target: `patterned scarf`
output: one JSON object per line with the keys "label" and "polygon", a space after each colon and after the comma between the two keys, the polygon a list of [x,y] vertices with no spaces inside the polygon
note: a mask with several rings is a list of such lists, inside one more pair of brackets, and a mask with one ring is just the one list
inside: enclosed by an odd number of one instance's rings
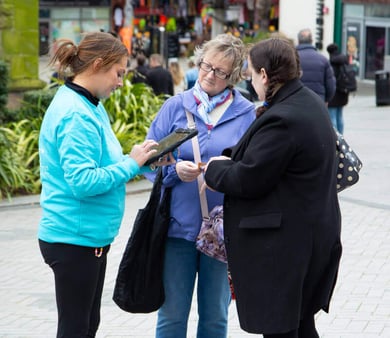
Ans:
{"label": "patterned scarf", "polygon": [[206,124],[206,125],[211,127],[213,126],[208,114],[218,106],[224,103],[230,98],[231,94],[231,89],[227,88],[221,93],[210,98],[208,94],[202,90],[197,80],[194,86],[194,95],[197,105],[197,110],[202,119]]}

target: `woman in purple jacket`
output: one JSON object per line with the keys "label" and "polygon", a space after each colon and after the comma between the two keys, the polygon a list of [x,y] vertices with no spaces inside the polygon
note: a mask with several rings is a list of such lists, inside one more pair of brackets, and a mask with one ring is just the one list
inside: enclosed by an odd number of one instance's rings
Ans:
{"label": "woman in purple jacket", "polygon": [[[201,173],[198,163],[194,163],[194,156],[191,142],[186,142],[179,148],[177,163],[164,168],[164,185],[172,188],[171,219],[166,246],[164,273],[165,301],[158,313],[156,338],[186,338],[187,324],[196,277],[198,278],[198,306],[199,320],[197,337],[225,338],[227,334],[228,307],[231,298],[226,264],[200,253],[194,245],[202,220],[197,178]],[[207,162],[211,156],[217,156],[226,148],[235,145],[255,118],[255,106],[232,87],[241,80],[241,70],[245,55],[245,47],[241,40],[230,35],[221,34],[196,50],[196,63],[199,68],[199,77],[193,88],[168,99],[164,104],[150,127],[148,138],[159,140],[178,128],[184,128],[188,126],[186,110],[193,115],[198,134],[201,162]],[[208,209],[212,210],[214,206],[222,204],[223,194],[207,191]]]}

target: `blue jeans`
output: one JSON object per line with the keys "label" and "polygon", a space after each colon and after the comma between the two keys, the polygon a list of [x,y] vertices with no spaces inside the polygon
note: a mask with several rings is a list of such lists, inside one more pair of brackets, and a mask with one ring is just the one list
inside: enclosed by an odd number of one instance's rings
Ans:
{"label": "blue jeans", "polygon": [[344,129],[343,112],[343,107],[341,106],[339,107],[328,107],[328,109],[331,121],[333,125],[339,132],[339,133],[343,134]]}
{"label": "blue jeans", "polygon": [[198,275],[197,297],[198,305],[198,317],[197,338],[226,338],[227,332],[228,309],[231,297],[226,264],[200,253],[196,248],[194,242],[176,238],[167,238],[164,267],[164,278],[165,302],[159,310],[157,323],[156,338],[187,338],[187,324],[191,306],[196,276]]}

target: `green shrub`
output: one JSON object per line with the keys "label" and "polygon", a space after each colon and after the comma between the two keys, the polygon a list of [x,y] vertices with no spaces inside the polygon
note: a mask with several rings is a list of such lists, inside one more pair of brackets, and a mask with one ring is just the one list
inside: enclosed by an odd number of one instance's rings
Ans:
{"label": "green shrub", "polygon": [[38,193],[40,189],[38,149],[38,136],[40,123],[39,119],[29,120],[25,120],[11,123],[6,127],[0,127],[0,199],[16,195],[23,194]]}
{"label": "green shrub", "polygon": [[156,96],[151,88],[143,83],[131,84],[131,78],[125,78],[123,87],[117,90],[107,99],[103,103],[108,113],[113,130],[122,146],[124,153],[129,153],[134,144],[143,142],[145,138],[150,125],[165,99],[165,96]]}
{"label": "green shrub", "polygon": [[271,34],[267,31],[260,30],[256,32],[256,34],[252,37],[248,36],[244,36],[243,38],[243,42],[248,45],[250,46],[262,40],[269,38]]}
{"label": "green shrub", "polygon": [[26,91],[23,96],[22,105],[17,115],[17,120],[27,119],[42,118],[49,105],[53,98],[58,88],[46,88],[46,89]]}

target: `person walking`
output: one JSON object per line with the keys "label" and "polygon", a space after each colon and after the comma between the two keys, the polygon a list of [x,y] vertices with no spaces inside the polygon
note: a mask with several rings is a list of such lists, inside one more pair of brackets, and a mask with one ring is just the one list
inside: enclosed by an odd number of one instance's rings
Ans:
{"label": "person walking", "polygon": [[120,31],[123,26],[124,22],[124,14],[123,3],[120,1],[116,1],[114,4],[112,12],[113,14],[112,18],[113,22],[114,31],[118,36],[120,32]]}
{"label": "person walking", "polygon": [[337,90],[337,80],[341,71],[341,67],[349,64],[348,56],[341,53],[340,52],[337,44],[333,43],[327,46],[327,52],[329,53],[331,66],[332,66],[336,79],[336,90],[335,94],[328,104],[328,109],[332,123],[335,128],[339,133],[343,134],[344,130],[343,107],[348,104],[349,94],[347,91],[343,91]]}
{"label": "person walking", "polygon": [[147,83],[153,90],[156,95],[164,94],[170,96],[174,95],[174,90],[173,79],[171,74],[168,70],[163,67],[164,59],[162,55],[158,54],[152,54],[149,58],[149,70],[147,73]]}
{"label": "person walking", "polygon": [[144,54],[143,53],[139,53],[136,58],[136,61],[137,65],[134,69],[133,72],[132,83],[146,83],[147,81],[147,73],[149,69],[149,68],[146,63],[146,58]]}
{"label": "person walking", "polygon": [[175,95],[182,92],[186,89],[185,75],[182,70],[178,61],[174,60],[176,61],[171,61],[169,64],[169,70],[172,76],[174,87],[174,95]]}
{"label": "person walking", "polygon": [[284,38],[271,38],[262,41],[253,46],[249,53],[249,65],[253,85],[261,101],[265,102],[257,111],[257,118],[235,147],[224,150],[224,156],[212,157],[205,167],[204,175],[207,186],[224,194],[224,235],[228,261],[235,293],[240,327],[250,333],[263,334],[264,338],[319,338],[315,325],[314,316],[320,309],[328,311],[331,297],[336,281],[342,248],[340,239],[341,219],[336,186],[336,159],[335,152],[336,138],[327,110],[320,97],[304,86],[299,79],[300,75],[299,59],[293,44]]}
{"label": "person walking", "polygon": [[[195,243],[202,221],[199,192],[197,178],[201,173],[202,163],[194,163],[194,154],[192,142],[185,142],[178,150],[177,163],[164,168],[164,185],[172,188],[171,217],[166,245],[163,276],[165,295],[165,301],[158,312],[156,338],[185,338],[187,334],[187,327],[196,277],[198,282],[197,295],[199,319],[197,329],[197,337],[227,338],[228,308],[231,298],[228,276],[227,265],[196,250]],[[193,88],[170,98],[164,103],[150,127],[147,138],[159,140],[178,128],[187,128],[188,124],[186,111],[193,116],[197,130],[201,161],[206,163],[210,157],[218,155],[227,147],[233,146],[241,137],[255,118],[255,106],[240,94],[233,86],[241,80],[241,71],[246,49],[242,41],[232,35],[222,34],[198,47],[195,52],[196,62],[199,66],[199,77]],[[207,202],[209,211],[222,203],[222,194],[215,192],[207,192]],[[153,179],[150,174],[146,177]]]}
{"label": "person walking", "polygon": [[197,65],[196,65],[194,60],[194,56],[191,56],[188,61],[188,68],[186,72],[185,71],[185,75],[187,86],[186,90],[187,89],[191,89],[195,84],[198,78],[198,75],[199,71]]}
{"label": "person walking", "polygon": [[336,82],[331,65],[326,57],[318,52],[316,48],[313,45],[312,33],[311,33],[310,29],[304,29],[298,32],[298,41],[297,50],[299,55],[302,74],[301,79],[302,83],[316,93],[327,103],[331,100],[335,93],[336,89]]}
{"label": "person walking", "polygon": [[99,32],[86,34],[78,46],[69,39],[60,40],[58,48],[51,61],[54,65],[58,60],[60,74],[70,67],[72,75],[57,91],[44,116],[39,137],[40,176],[42,184],[41,200],[42,214],[38,231],[39,246],[44,260],[54,272],[56,300],[58,315],[57,337],[95,337],[100,321],[100,307],[106,269],[107,255],[110,245],[118,233],[124,210],[126,182],[139,174],[150,171],[149,167],[142,167],[146,160],[156,152],[153,148],[158,143],[149,139],[140,145],[135,145],[129,155],[123,155],[121,147],[111,128],[106,110],[100,100],[107,97],[116,89],[122,86],[128,58],[128,51],[121,41],[108,33]]}

